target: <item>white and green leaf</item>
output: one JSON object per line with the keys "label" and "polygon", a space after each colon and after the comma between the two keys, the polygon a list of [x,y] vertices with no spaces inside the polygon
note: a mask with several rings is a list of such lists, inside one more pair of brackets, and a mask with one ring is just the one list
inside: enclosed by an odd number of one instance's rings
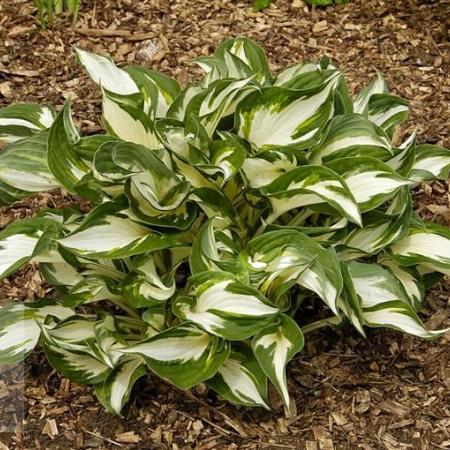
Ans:
{"label": "white and green leaf", "polygon": [[105,408],[109,412],[116,415],[121,416],[122,409],[129,399],[133,387],[137,380],[145,375],[146,371],[144,363],[142,359],[130,356],[123,359],[113,370],[103,382],[95,385],[94,390],[96,397]]}
{"label": "white and green leaf", "polygon": [[215,376],[207,382],[208,386],[217,392],[220,396],[234,404],[249,406],[260,406],[269,409],[267,395],[267,378],[254,355],[249,347],[242,343],[234,343],[230,355],[218,370]]}
{"label": "white and green leaf", "polygon": [[382,130],[361,115],[356,113],[335,116],[330,122],[321,140],[313,149],[309,158],[310,163],[317,164],[340,158],[359,156],[371,156],[378,159],[385,160],[393,156],[393,151],[392,146],[388,138]]}
{"label": "white and green leaf", "polygon": [[324,166],[302,166],[282,175],[270,184],[262,188],[261,192],[268,197],[272,208],[272,212],[266,220],[269,224],[273,222],[284,213],[297,208],[308,206],[320,206],[324,204],[328,206],[334,214],[338,214],[359,225],[361,224],[361,218],[359,208],[355,199],[353,191],[349,187],[344,179],[336,172]]}
{"label": "white and green leaf", "polygon": [[307,94],[280,87],[269,87],[253,93],[248,96],[245,101],[240,104],[236,114],[238,134],[258,148],[262,149],[274,147],[294,145],[298,148],[306,148],[317,141],[319,133],[333,114],[333,92],[339,80],[339,74],[335,73],[320,91],[313,90]]}
{"label": "white and green leaf", "polygon": [[0,153],[0,204],[8,204],[37,192],[43,192],[58,188],[60,184],[49,170],[47,163],[47,133],[38,133],[20,140],[5,147]]}
{"label": "white and green leaf", "polygon": [[416,146],[415,151],[415,159],[412,168],[411,178],[415,181],[427,181],[435,179],[440,179],[444,180],[449,177],[450,165],[450,150],[436,145],[425,144]]}
{"label": "white and green leaf", "polygon": [[450,274],[450,229],[436,224],[428,224],[417,224],[412,226],[406,236],[392,245],[389,250],[393,255],[401,264],[406,266],[422,264],[444,274]]}
{"label": "white and green leaf", "polygon": [[375,79],[371,83],[360,90],[355,99],[354,104],[354,112],[360,114],[367,115],[368,113],[369,103],[372,96],[380,94],[387,94],[389,91],[387,84],[384,79],[380,72],[377,71],[377,75]]}
{"label": "white and green leaf", "polygon": [[155,262],[155,257],[152,253],[148,255],[140,255],[133,260],[133,264],[134,270],[128,274],[122,285],[122,293],[129,303],[135,307],[147,307],[151,306],[156,302],[163,302],[168,300],[174,295],[176,290],[174,274],[174,269],[163,275],[158,272]]}
{"label": "white and green leaf", "polygon": [[48,107],[36,104],[16,104],[0,109],[0,143],[11,143],[29,137],[41,131],[49,128],[53,122],[54,118],[54,110]]}
{"label": "white and green leaf", "polygon": [[390,166],[371,157],[358,156],[339,159],[327,163],[327,167],[333,170],[342,177],[356,201],[361,212],[370,211],[388,200],[403,186],[408,186],[413,182],[403,177],[393,170]]}
{"label": "white and green leaf", "polygon": [[129,102],[127,97],[115,94],[103,88],[103,98],[102,103],[103,119],[105,126],[112,135],[116,136],[125,141],[145,146],[149,149],[156,149],[161,147],[155,131],[153,123],[149,116],[135,106],[133,102]]}
{"label": "white and green leaf", "polygon": [[295,354],[302,350],[304,343],[303,335],[300,328],[292,318],[283,314],[280,317],[280,322],[276,324],[270,325],[257,333],[252,340],[252,349],[262,369],[277,389],[283,400],[286,410],[290,411],[290,403],[286,375],[286,364],[293,358]]}
{"label": "white and green leaf", "polygon": [[79,62],[86,70],[93,81],[103,88],[111,92],[121,95],[131,95],[139,92],[139,88],[131,75],[124,70],[117,67],[112,60],[106,57],[77,48],[75,48]]}
{"label": "white and green leaf", "polygon": [[161,377],[168,380],[180,389],[187,389],[213,376],[229,355],[229,344],[217,337],[209,334],[191,324],[183,324],[162,332],[144,341],[135,344],[121,350],[125,354],[139,355],[143,358],[149,368]]}
{"label": "white and green leaf", "polygon": [[202,272],[191,277],[191,281],[195,287],[192,297],[184,296],[178,297],[173,305],[173,311],[181,319],[193,322],[210,333],[231,340],[241,340],[252,336],[262,327],[272,322],[275,316],[279,313],[279,309],[268,301],[259,291],[246,285],[227,272]]}
{"label": "white and green leaf", "polygon": [[259,289],[277,300],[280,295],[295,284],[299,285],[316,293],[330,308],[338,316],[338,301],[343,284],[340,268],[335,252],[331,249],[325,249],[319,243],[302,233],[291,229],[282,229],[268,232],[251,240],[248,245],[250,254],[248,264],[255,272],[259,273]]}
{"label": "white and green leaf", "polygon": [[417,315],[411,303],[409,298],[398,279],[387,270],[376,264],[371,264],[352,262],[348,266],[355,290],[361,300],[363,309],[363,316],[365,325],[372,327],[389,327],[420,337],[427,339],[437,338],[449,330],[443,330],[431,331],[426,329]]}
{"label": "white and green leaf", "polygon": [[131,220],[123,213],[117,212],[117,205],[110,203],[105,203],[92,211],[81,225],[72,233],[58,241],[63,247],[80,256],[98,257],[116,259],[143,253],[152,250],[158,250],[176,245],[178,241],[174,235],[161,235]]}
{"label": "white and green leaf", "polygon": [[0,364],[11,364],[20,362],[28,356],[37,345],[40,337],[41,331],[39,325],[49,314],[61,318],[65,318],[73,314],[72,310],[61,306],[57,302],[50,300],[42,300],[38,302],[30,303],[16,302],[7,304],[0,308]]}

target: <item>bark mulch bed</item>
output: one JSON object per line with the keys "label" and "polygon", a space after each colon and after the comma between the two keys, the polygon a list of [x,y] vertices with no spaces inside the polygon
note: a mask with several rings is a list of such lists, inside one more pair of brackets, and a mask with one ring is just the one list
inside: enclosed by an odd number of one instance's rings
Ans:
{"label": "bark mulch bed", "polygon": [[[419,141],[449,146],[450,57],[448,35],[450,8],[449,0],[353,0],[346,6],[309,10],[301,0],[279,0],[263,13],[252,13],[250,1],[212,0],[85,0],[74,29],[61,18],[49,29],[42,32],[31,0],[0,1],[0,106],[23,101],[47,102],[60,107],[67,98],[72,100],[77,121],[85,132],[94,132],[100,128],[99,93],[75,63],[72,46],[108,53],[119,63],[138,63],[172,75],[184,83],[200,73],[190,61],[197,56],[210,53],[223,38],[242,34],[256,40],[266,49],[274,71],[302,59],[317,59],[325,53],[347,73],[353,90],[361,86],[378,69],[383,72],[394,91],[408,100],[413,108],[410,120],[401,128],[400,139],[417,126]],[[285,419],[280,404],[273,404],[273,412],[232,407],[201,388],[184,393],[150,376],[140,382],[122,420],[106,414],[93,397],[90,388],[73,384],[54,373],[38,351],[25,364],[25,422],[18,420],[13,433],[0,434],[0,449],[214,449],[407,450],[450,449],[450,335],[431,343],[386,330],[370,330],[365,341],[351,329],[338,332],[325,330],[308,337],[304,352],[289,365],[290,389],[296,401],[297,415]],[[436,183],[416,189],[416,209],[422,216],[450,226],[450,184]],[[0,284],[0,298],[4,301],[14,298],[31,299],[52,294],[32,265]],[[76,200],[61,191],[36,197],[0,211],[0,229],[13,220],[35,214],[41,207],[66,205]],[[450,284],[446,281],[435,287],[426,299],[421,313],[430,328],[449,326]],[[12,412],[11,391],[0,376],[0,418]]]}

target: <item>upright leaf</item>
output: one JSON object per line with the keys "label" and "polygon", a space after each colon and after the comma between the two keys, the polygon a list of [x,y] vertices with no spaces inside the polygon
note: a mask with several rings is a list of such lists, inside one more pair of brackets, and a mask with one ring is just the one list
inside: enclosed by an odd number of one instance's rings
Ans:
{"label": "upright leaf", "polygon": [[297,353],[303,348],[304,342],[303,336],[301,330],[295,321],[284,314],[280,316],[280,323],[268,326],[257,333],[252,340],[252,349],[261,367],[271,381],[276,387],[282,398],[285,406],[288,411],[290,410],[290,404],[286,376],[286,365],[293,357]]}
{"label": "upright leaf", "polygon": [[80,63],[86,70],[93,81],[105,89],[120,95],[128,95],[138,93],[139,90],[136,84],[130,75],[125,71],[117,67],[109,58],[80,49],[76,49],[77,56]]}
{"label": "upright leaf", "polygon": [[221,366],[214,377],[208,381],[208,386],[215,390],[219,395],[232,403],[247,406],[261,406],[267,409],[270,409],[267,403],[267,378],[254,355],[249,347],[242,343],[233,344],[231,353],[228,358]]}
{"label": "upright leaf", "polygon": [[143,377],[146,373],[143,361],[139,358],[128,357],[124,359],[120,362],[103,382],[95,385],[95,395],[108,412],[121,416],[121,412],[125,404],[128,400],[133,386],[139,378]]}

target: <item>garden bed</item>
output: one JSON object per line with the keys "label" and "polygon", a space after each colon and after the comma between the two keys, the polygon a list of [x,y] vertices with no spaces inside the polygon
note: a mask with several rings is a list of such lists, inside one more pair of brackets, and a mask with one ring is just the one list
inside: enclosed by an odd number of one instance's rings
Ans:
{"label": "garden bed", "polygon": [[[450,15],[450,4],[446,1],[407,1],[355,0],[346,6],[308,10],[299,0],[279,1],[262,13],[254,14],[249,1],[191,1],[123,0],[99,2],[85,1],[74,30],[62,18],[46,31],[42,31],[30,1],[16,0],[0,3],[0,106],[26,101],[62,105],[67,98],[72,100],[75,118],[86,134],[99,131],[100,106],[98,90],[75,62],[72,46],[110,54],[118,64],[137,63],[172,75],[183,83],[200,72],[190,62],[194,57],[210,53],[226,37],[241,35],[253,38],[265,48],[274,71],[300,60],[318,58],[325,53],[345,72],[354,91],[379,69],[384,74],[393,92],[410,101],[412,113],[396,139],[404,138],[416,123],[419,141],[449,147],[450,58],[446,20]],[[304,350],[289,366],[290,389],[296,403],[296,416],[285,419],[281,404],[274,404],[272,412],[230,406],[200,388],[184,393],[150,375],[140,381],[122,420],[107,414],[92,396],[91,390],[62,379],[52,371],[41,354],[35,353],[26,363],[26,422],[12,434],[0,435],[0,447],[66,449],[72,448],[199,449],[283,448],[306,449],[429,449],[450,447],[450,417],[449,406],[450,376],[449,335],[431,343],[388,331],[369,331],[367,341],[351,330],[336,332],[327,329],[309,337]],[[449,184],[436,182],[416,189],[416,210],[423,217],[450,226]],[[0,299],[34,299],[50,293],[32,266],[0,284]],[[54,192],[0,209],[0,228],[19,218],[31,216],[42,207],[63,206],[78,200],[62,192]],[[421,314],[430,329],[449,326],[448,310],[450,284],[442,281],[427,297]],[[7,407],[8,389],[0,382],[0,410]]]}

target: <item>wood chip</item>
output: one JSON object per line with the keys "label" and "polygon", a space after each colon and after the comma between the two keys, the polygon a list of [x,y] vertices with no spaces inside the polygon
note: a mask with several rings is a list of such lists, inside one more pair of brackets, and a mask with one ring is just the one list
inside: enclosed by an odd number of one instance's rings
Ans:
{"label": "wood chip", "polygon": [[410,414],[410,408],[401,404],[398,402],[391,400],[386,400],[377,404],[377,408],[386,413],[397,416],[397,417],[404,418]]}
{"label": "wood chip", "polygon": [[117,442],[124,443],[137,443],[139,442],[143,439],[133,431],[129,431],[131,432],[126,432],[118,434],[116,434],[115,439]]}
{"label": "wood chip", "polygon": [[328,29],[328,23],[326,20],[315,23],[313,26],[313,32],[314,34],[318,34]]}
{"label": "wood chip", "polygon": [[318,447],[317,442],[313,441],[307,441],[305,442],[306,448],[306,450],[318,450]]}
{"label": "wood chip", "polygon": [[45,434],[51,438],[59,434],[58,428],[55,420],[53,419],[46,419],[46,422],[44,427],[42,431],[43,434]]}

